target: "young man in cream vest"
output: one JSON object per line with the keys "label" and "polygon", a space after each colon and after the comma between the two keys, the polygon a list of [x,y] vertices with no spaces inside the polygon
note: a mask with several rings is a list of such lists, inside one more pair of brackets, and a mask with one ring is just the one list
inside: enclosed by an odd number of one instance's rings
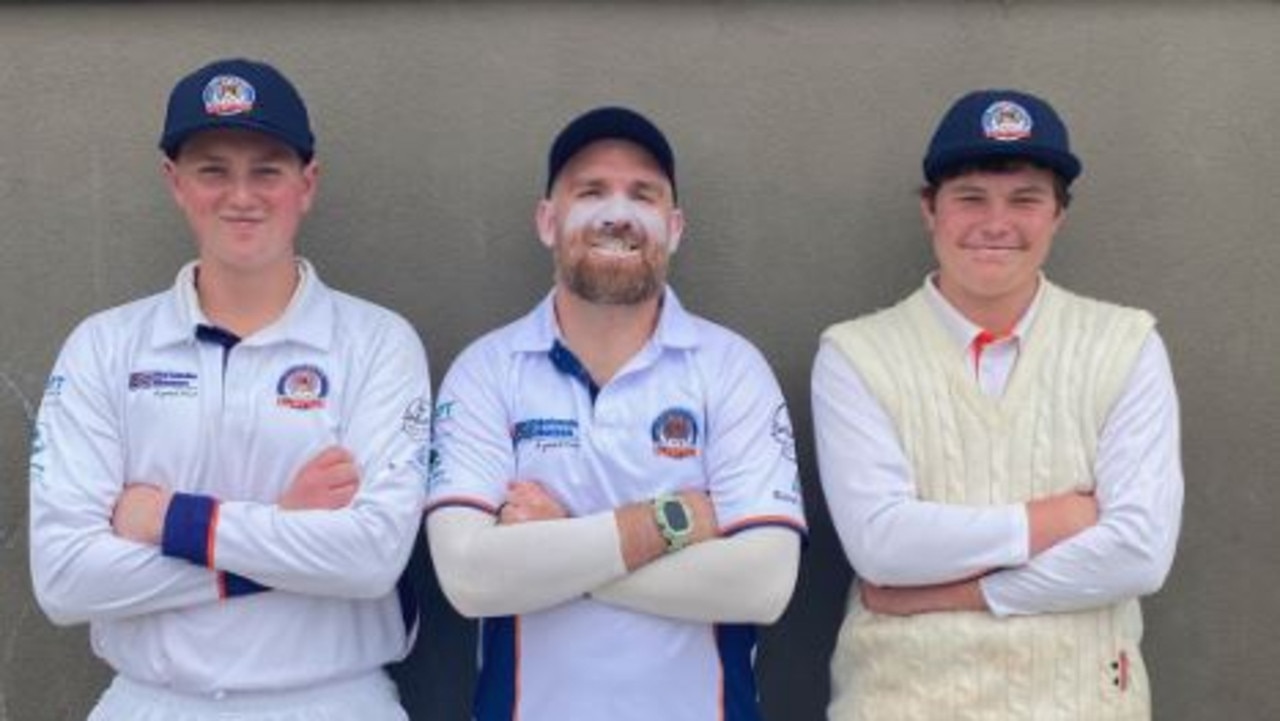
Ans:
{"label": "young man in cream vest", "polygon": [[1051,106],[1035,96],[1013,91],[979,91],[959,99],[944,116],[926,153],[920,205],[939,266],[916,292],[892,308],[826,330],[813,370],[812,394],[821,478],[834,523],[858,578],[833,659],[832,719],[1017,719],[1091,721],[1151,718],[1148,680],[1140,649],[1142,622],[1138,598],[1160,588],[1172,563],[1183,497],[1177,401],[1167,355],[1149,313],[1084,298],[1051,284],[1041,271],[1070,199],[1068,188],[1082,168],[1069,146],[1067,130]]}

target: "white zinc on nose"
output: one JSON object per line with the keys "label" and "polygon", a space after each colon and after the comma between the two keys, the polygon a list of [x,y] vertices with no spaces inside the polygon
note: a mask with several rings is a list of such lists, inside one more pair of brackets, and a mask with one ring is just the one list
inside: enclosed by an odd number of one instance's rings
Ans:
{"label": "white zinc on nose", "polygon": [[572,232],[588,229],[593,232],[613,234],[628,231],[649,242],[674,252],[664,217],[656,207],[635,200],[619,193],[602,198],[587,198],[576,201],[567,216],[566,229]]}

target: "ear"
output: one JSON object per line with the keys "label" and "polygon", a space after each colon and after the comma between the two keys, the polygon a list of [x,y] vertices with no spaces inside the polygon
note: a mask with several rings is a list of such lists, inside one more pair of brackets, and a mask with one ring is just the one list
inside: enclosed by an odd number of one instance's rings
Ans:
{"label": "ear", "polygon": [[539,238],[543,245],[549,249],[553,249],[555,245],[556,226],[556,217],[554,208],[551,200],[544,198],[539,201],[535,213],[535,222]]}
{"label": "ear", "polygon": [[162,162],[161,170],[168,188],[175,202],[180,208],[185,208],[181,187],[182,180],[179,174],[176,164],[172,159],[165,157]]}
{"label": "ear", "polygon": [[304,194],[301,200],[302,211],[305,215],[311,209],[315,196],[318,185],[318,180],[320,172],[320,167],[317,161],[313,159],[302,168],[301,176],[305,187]]}
{"label": "ear", "polygon": [[683,214],[681,208],[673,208],[667,222],[668,228],[668,254],[674,254],[678,249],[683,236],[684,226],[685,226]]}
{"label": "ear", "polygon": [[932,198],[926,196],[922,194],[919,201],[923,222],[928,233],[931,237],[935,231],[936,221],[936,215],[935,211],[936,195]]}

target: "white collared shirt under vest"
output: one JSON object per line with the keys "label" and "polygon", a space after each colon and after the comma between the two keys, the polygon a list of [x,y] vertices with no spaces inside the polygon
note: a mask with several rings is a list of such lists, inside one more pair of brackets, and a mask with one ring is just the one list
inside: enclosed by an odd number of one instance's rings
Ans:
{"label": "white collared shirt under vest", "polygon": [[[464,505],[495,513],[513,479],[538,480],[575,516],[594,514],[684,488],[709,492],[723,533],[730,534],[766,524],[805,530],[792,431],[783,396],[764,358],[748,341],[722,327],[686,312],[668,287],[653,337],[604,387],[597,388],[576,358],[559,342],[552,294],[523,318],[476,341],[458,358],[442,384],[436,410],[435,455],[427,512],[448,505]],[[485,618],[482,628],[482,666],[476,712],[478,721],[561,721],[571,719],[698,721],[758,719],[753,666],[754,626],[687,622],[640,613],[584,598],[520,617]]]}
{"label": "white collared shirt under vest", "polygon": [[[416,608],[397,583],[418,532],[425,495],[425,459],[429,430],[430,389],[425,351],[412,326],[391,311],[327,288],[306,261],[299,261],[301,283],[283,317],[236,344],[206,325],[195,291],[196,263],[183,267],[172,290],[91,316],[70,335],[53,369],[38,417],[31,459],[31,565],[38,602],[56,623],[90,622],[93,650],[121,675],[146,684],[220,699],[228,694],[293,689],[359,676],[405,656],[416,624]],[[304,462],[334,443],[354,453],[362,477],[359,492],[348,507],[337,511],[282,511],[274,504]],[[124,483],[155,483],[177,492],[166,523],[163,549],[122,540],[111,532],[111,512]]]}

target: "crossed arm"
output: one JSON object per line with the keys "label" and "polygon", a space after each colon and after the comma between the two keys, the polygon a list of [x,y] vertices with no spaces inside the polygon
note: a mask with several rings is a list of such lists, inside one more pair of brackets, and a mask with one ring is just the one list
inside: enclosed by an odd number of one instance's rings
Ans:
{"label": "crossed arm", "polygon": [[[359,488],[359,472],[354,458],[349,451],[339,446],[330,446],[307,461],[275,504],[281,510],[335,510],[348,506]],[[174,494],[171,490],[150,483],[132,483],[125,486],[113,509],[111,519],[112,532],[120,538],[151,546],[161,546],[165,522]]]}
{"label": "crossed arm", "polygon": [[[739,368],[723,364],[715,380],[733,389],[735,383],[752,391],[709,393],[708,411],[718,434],[708,439],[703,459],[707,491],[687,489],[679,493],[691,511],[694,543],[670,553],[658,528],[650,499],[573,516],[548,489],[557,487],[549,477],[541,484],[517,475],[507,398],[503,395],[509,379],[504,351],[479,344],[460,355],[442,384],[435,433],[437,456],[426,525],[436,571],[445,594],[460,613],[473,618],[530,613],[583,597],[644,613],[694,621],[765,623],[778,619],[790,599],[798,572],[802,515],[796,498],[786,520],[792,528],[757,524],[724,534],[719,527],[728,514],[760,521],[751,513],[771,513],[774,484],[795,481],[795,463],[770,435],[770,419],[781,412],[781,395],[758,354],[734,353]],[[615,479],[618,489],[629,483],[661,488],[649,478]]]}
{"label": "crossed arm", "polygon": [[476,618],[533,612],[584,596],[639,612],[697,621],[770,623],[780,616],[790,597],[798,568],[798,535],[789,529],[761,527],[729,537],[720,536],[711,500],[701,492],[684,491],[679,494],[692,514],[691,545],[669,554],[649,502],[627,504],[612,511],[573,519],[542,485],[531,481],[511,482],[497,515],[466,507],[443,507],[429,514],[427,527],[434,559],[443,590],[460,613]]}
{"label": "crossed arm", "polygon": [[[60,357],[56,374],[68,379],[58,399],[46,399],[39,421],[45,440],[33,453],[31,504],[31,567],[37,599],[51,619],[62,624],[125,617],[220,601],[224,597],[271,588],[316,595],[358,598],[382,596],[392,587],[408,555],[421,517],[422,483],[409,461],[418,444],[403,435],[392,419],[413,399],[429,393],[424,351],[408,324],[398,323],[369,348],[380,359],[363,385],[359,402],[371,405],[352,407],[344,440],[366,459],[360,472],[349,452],[331,447],[307,461],[288,483],[262,478],[266,488],[282,484],[287,490],[273,503],[206,498],[198,505],[208,526],[207,559],[161,553],[166,529],[182,525],[173,519],[175,504],[192,508],[191,499],[145,483],[121,484],[127,477],[125,431],[121,426],[112,380],[122,376],[110,347],[89,325],[76,330]],[[195,487],[191,479],[165,479],[173,487]]]}
{"label": "crossed arm", "polygon": [[[974,576],[949,582],[911,586],[882,586],[863,578],[859,582],[859,593],[864,607],[873,612],[891,615],[908,615],[944,611],[991,611],[981,585],[981,579],[997,568],[977,572]],[[1092,494],[1068,492],[1025,503],[1027,519],[1027,545],[1032,558],[1096,524],[1098,519],[1098,503]]]}
{"label": "crossed arm", "polygon": [[1167,356],[1158,335],[1150,335],[1121,394],[1109,414],[1099,441],[1095,467],[1096,489],[1093,495],[1069,493],[1006,506],[972,507],[919,501],[908,462],[889,419],[843,355],[824,343],[814,366],[813,402],[819,464],[825,495],[846,552],[858,575],[863,605],[878,613],[907,614],[952,610],[984,610],[1003,615],[1067,611],[1103,605],[1158,590],[1170,567],[1177,538],[1182,496],[1177,403]]}

